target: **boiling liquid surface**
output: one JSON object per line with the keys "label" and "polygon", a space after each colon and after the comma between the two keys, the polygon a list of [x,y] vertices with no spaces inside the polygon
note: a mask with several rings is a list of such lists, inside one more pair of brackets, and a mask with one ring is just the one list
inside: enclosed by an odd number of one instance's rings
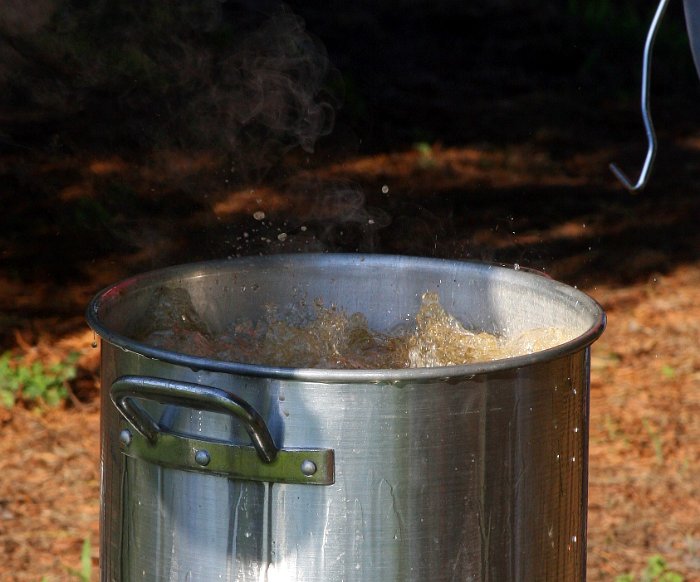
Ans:
{"label": "boiling liquid surface", "polygon": [[156,299],[152,317],[137,335],[139,340],[163,349],[219,360],[267,366],[336,369],[390,369],[449,366],[489,361],[533,353],[564,343],[576,336],[572,331],[562,328],[536,328],[513,337],[469,330],[441,305],[437,293],[426,292],[414,321],[389,333],[372,330],[362,312],[349,314],[343,310],[316,302],[310,316],[297,317],[295,321],[281,316],[271,306],[264,318],[256,322],[244,319],[235,322],[223,333],[212,333],[198,315],[186,291],[161,289]]}

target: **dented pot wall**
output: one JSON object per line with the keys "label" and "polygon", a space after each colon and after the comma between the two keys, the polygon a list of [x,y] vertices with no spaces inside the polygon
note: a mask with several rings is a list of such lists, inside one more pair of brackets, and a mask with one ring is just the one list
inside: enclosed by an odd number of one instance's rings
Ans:
{"label": "dented pot wall", "polygon": [[[321,581],[328,582],[492,580],[585,580],[589,348],[605,327],[601,308],[583,293],[536,274],[477,263],[372,255],[295,255],[195,264],[153,272],[119,283],[96,296],[88,310],[89,322],[102,338],[102,485],[101,562],[103,581]],[[129,335],[151,314],[149,298],[161,287],[186,289],[200,314],[213,329],[243,315],[256,319],[268,302],[286,306],[320,297],[349,311],[363,311],[374,329],[389,329],[418,308],[423,291],[436,289],[445,308],[467,324],[491,331],[559,325],[573,327],[578,337],[564,345],[528,356],[466,366],[405,370],[309,370],[244,365],[182,355],[142,345]]]}

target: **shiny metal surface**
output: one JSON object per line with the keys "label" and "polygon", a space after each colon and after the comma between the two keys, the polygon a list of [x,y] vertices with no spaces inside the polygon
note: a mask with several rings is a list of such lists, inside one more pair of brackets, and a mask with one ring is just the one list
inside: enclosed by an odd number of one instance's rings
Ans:
{"label": "shiny metal surface", "polygon": [[[327,449],[278,449],[259,414],[247,403],[234,395],[210,387],[187,383],[135,376],[126,376],[118,379],[111,385],[110,397],[130,425],[118,434],[124,455],[175,469],[222,475],[232,478],[277,483],[288,483],[320,485],[332,485],[334,481],[334,451]],[[147,399],[158,403],[228,414],[242,423],[254,446],[234,445],[224,442],[189,437],[167,431],[147,413],[135,399]]]}
{"label": "shiny metal surface", "polygon": [[653,46],[662,20],[670,0],[660,0],[648,31],[643,53],[641,91],[641,109],[647,140],[647,153],[638,179],[634,184],[616,164],[610,164],[610,169],[626,188],[633,192],[643,189],[648,182],[651,170],[655,159],[657,147],[657,139],[652,120],[650,102],[651,71]]}
{"label": "shiny metal surface", "polygon": [[162,428],[136,400],[141,399],[150,400],[162,405],[168,404],[231,415],[242,423],[261,459],[268,464],[275,459],[278,450],[264,421],[256,410],[245,401],[236,395],[216,388],[178,381],[136,376],[123,376],[114,381],[110,388],[110,397],[122,414],[151,444],[155,444]]}
{"label": "shiny metal surface", "polygon": [[700,4],[695,0],[684,0],[684,8],[687,28],[693,57],[698,74],[700,77]]}
{"label": "shiny metal surface", "polygon": [[[610,169],[622,184],[632,192],[640,191],[647,185],[657,152],[657,138],[651,115],[650,95],[652,57],[653,46],[663,17],[669,4],[670,0],[660,0],[648,31],[643,52],[641,87],[641,111],[647,139],[647,153],[639,176],[636,182],[632,182],[624,172],[614,163],[610,164]],[[700,3],[696,0],[683,0],[688,35],[693,58],[698,74],[700,76]]]}
{"label": "shiny metal surface", "polygon": [[[335,484],[328,486],[262,483],[176,469],[123,455],[120,437],[125,423],[104,389],[102,406],[102,514],[101,553],[103,581],[324,581],[328,582],[493,580],[584,580],[585,574],[589,346],[603,331],[604,315],[597,304],[580,292],[535,274],[481,264],[402,257],[347,255],[301,255],[245,259],[185,266],[146,274],[108,288],[91,303],[87,318],[102,338],[102,383],[107,387],[126,374],[211,386],[245,400],[259,413],[278,448],[327,448],[335,451]],[[149,296],[161,285],[188,289],[201,316],[215,329],[243,314],[258,318],[267,302],[290,307],[319,296],[349,311],[364,311],[372,328],[388,330],[418,309],[422,292],[437,289],[445,308],[467,324],[491,331],[517,331],[545,325],[570,325],[580,334],[575,340],[535,355],[469,366],[416,370],[296,370],[211,361],[147,348],[129,337],[138,321],[148,316]],[[144,400],[141,405],[168,433],[250,447],[251,440],[242,423],[230,415]]]}

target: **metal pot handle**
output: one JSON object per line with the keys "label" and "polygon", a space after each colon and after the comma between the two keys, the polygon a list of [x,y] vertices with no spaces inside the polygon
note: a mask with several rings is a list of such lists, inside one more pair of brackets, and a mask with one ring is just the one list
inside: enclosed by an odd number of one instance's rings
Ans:
{"label": "metal pot handle", "polygon": [[[134,436],[127,428],[120,433],[120,440],[123,453],[128,456],[177,469],[220,474],[239,479],[286,483],[329,485],[334,482],[334,450],[307,448],[302,449],[278,448],[260,414],[245,400],[222,389],[187,382],[140,376],[123,376],[112,382],[110,396],[116,407],[138,434]],[[199,439],[165,431],[137,400],[149,400],[162,404],[169,404],[206,411],[229,414],[242,422],[251,439],[253,447],[218,441]]]}
{"label": "metal pot handle", "polygon": [[170,404],[212,412],[227,413],[241,420],[257,451],[262,460],[269,463],[275,459],[278,450],[264,421],[255,409],[244,400],[221,389],[192,383],[150,377],[124,376],[113,382],[110,392],[111,399],[126,419],[153,445],[161,432],[161,427],[135,399],[138,398],[152,400],[161,404]]}

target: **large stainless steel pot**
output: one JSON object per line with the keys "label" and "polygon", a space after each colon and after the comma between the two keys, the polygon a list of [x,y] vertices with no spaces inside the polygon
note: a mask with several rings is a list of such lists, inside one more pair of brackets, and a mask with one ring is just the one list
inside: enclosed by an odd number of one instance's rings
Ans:
{"label": "large stainless steel pot", "polygon": [[[102,338],[102,464],[101,568],[103,581],[224,581],[403,582],[584,580],[585,574],[589,368],[589,346],[604,329],[604,314],[598,305],[583,293],[537,274],[478,263],[376,255],[296,255],[249,258],[173,267],[128,279],[101,292],[89,305],[88,322]],[[152,297],[163,287],[187,289],[199,314],[214,331],[240,316],[261,317],[267,303],[288,307],[320,297],[349,311],[363,311],[374,329],[390,329],[418,310],[422,292],[436,289],[446,309],[468,325],[491,331],[517,331],[539,326],[567,326],[576,331],[576,339],[555,348],[517,358],[449,368],[386,370],[290,369],[250,365],[189,356],[144,345],[133,338],[134,331],[152,316]]]}

